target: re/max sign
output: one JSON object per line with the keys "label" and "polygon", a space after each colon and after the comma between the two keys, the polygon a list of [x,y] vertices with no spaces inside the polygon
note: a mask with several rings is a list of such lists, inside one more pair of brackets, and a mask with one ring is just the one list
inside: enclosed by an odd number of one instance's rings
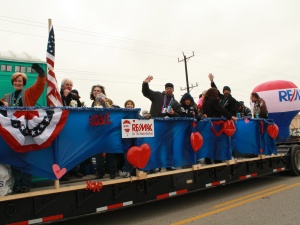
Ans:
{"label": "re/max sign", "polygon": [[152,126],[154,124],[132,124],[132,131],[136,131],[134,132],[141,131],[153,131]]}
{"label": "re/max sign", "polygon": [[285,101],[289,101],[292,102],[294,100],[300,100],[300,90],[296,89],[292,89],[290,90],[282,90],[278,92],[279,96],[279,101],[281,102]]}

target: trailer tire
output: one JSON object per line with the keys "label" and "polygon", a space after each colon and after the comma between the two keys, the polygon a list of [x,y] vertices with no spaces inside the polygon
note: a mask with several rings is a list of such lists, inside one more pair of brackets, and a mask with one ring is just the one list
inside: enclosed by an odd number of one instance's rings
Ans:
{"label": "trailer tire", "polygon": [[289,165],[290,169],[290,173],[295,176],[299,176],[300,174],[300,146],[298,145],[292,145],[290,149]]}

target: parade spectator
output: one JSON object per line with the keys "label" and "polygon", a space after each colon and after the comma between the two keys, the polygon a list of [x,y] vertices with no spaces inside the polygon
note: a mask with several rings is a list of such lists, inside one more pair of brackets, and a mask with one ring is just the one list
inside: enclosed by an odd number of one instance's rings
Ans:
{"label": "parade spectator", "polygon": [[92,100],[92,104],[91,107],[106,107],[106,95],[104,86],[99,85],[95,85],[91,87],[90,98]]}
{"label": "parade spectator", "polygon": [[[235,122],[237,119],[237,117],[233,116],[221,105],[219,97],[218,90],[215,88],[212,88],[208,89],[204,97],[203,102],[203,108],[202,106],[203,114],[210,118],[219,118],[223,116],[226,117],[227,120],[233,119]],[[211,164],[212,162],[212,160],[208,158],[205,158],[205,163],[207,164]],[[223,161],[220,160],[214,160],[215,163],[219,163]]]}
{"label": "parade spectator", "polygon": [[[4,95],[2,102],[4,106],[15,106],[19,107],[26,106],[35,106],[36,103],[43,91],[46,83],[45,71],[37,64],[33,64],[32,67],[38,74],[37,80],[32,86],[27,89],[23,89],[27,82],[27,78],[26,74],[18,72],[13,74],[11,78],[11,82],[15,91],[11,93]],[[31,181],[32,175],[20,170],[13,166],[11,166],[12,174],[14,178],[14,182],[13,193],[25,193],[30,191],[31,187]]]}
{"label": "parade spectator", "polygon": [[173,94],[174,90],[174,85],[171,83],[166,83],[165,86],[165,91],[161,92],[157,91],[154,91],[149,88],[149,83],[153,80],[153,76],[148,76],[143,82],[142,88],[142,92],[145,97],[149,99],[152,103],[151,104],[150,113],[152,117],[176,117],[180,116],[181,111],[181,107],[179,103],[175,100],[175,98]]}
{"label": "parade spectator", "polygon": [[180,101],[181,105],[181,117],[189,117],[197,119],[201,119],[200,118],[197,108],[195,106],[194,100],[192,96],[188,93],[185,93],[182,97]]}
{"label": "parade spectator", "polygon": [[[105,158],[106,160],[106,164],[108,165],[108,169],[110,174],[110,179],[115,179],[116,175],[116,171],[115,154],[113,153],[100,153],[95,156],[96,160],[96,178],[99,179],[103,178],[105,174]],[[107,108],[112,107],[113,103],[112,100],[108,99],[106,96],[105,90],[104,86],[98,85],[94,85],[91,89],[90,95],[90,99],[93,100],[92,105],[92,107],[100,107]],[[115,106],[116,108],[119,106]]]}
{"label": "parade spectator", "polygon": [[63,106],[67,106],[80,107],[82,106],[80,101],[79,99],[80,97],[77,90],[73,89],[73,81],[69,79],[63,79],[62,84],[61,82],[61,87],[60,96],[61,94]]}
{"label": "parade spectator", "polygon": [[238,119],[234,116],[233,116],[221,105],[218,93],[218,90],[215,88],[211,88],[209,89],[208,89],[205,95],[203,102],[203,113],[208,117],[220,118],[220,117],[224,116],[228,120],[232,119],[236,121]]}
{"label": "parade spectator", "polygon": [[243,101],[239,101],[238,104],[238,113],[240,113],[240,116],[243,117],[252,117],[252,113],[250,109],[249,108],[245,106]]}
{"label": "parade spectator", "polygon": [[[143,95],[151,101],[150,114],[153,117],[179,117],[181,113],[181,105],[178,103],[173,94],[174,90],[174,85],[171,83],[166,83],[165,86],[165,91],[161,92],[157,91],[154,91],[149,88],[149,83],[153,80],[153,76],[149,75],[143,82],[142,87],[142,91]],[[169,171],[175,170],[175,168],[171,167],[167,167],[166,170]],[[168,159],[169,163],[173,160],[171,154]],[[154,170],[151,170],[150,173],[155,172]]]}
{"label": "parade spectator", "polygon": [[202,108],[203,103],[203,99],[205,94],[207,90],[205,90],[202,92],[203,93],[199,95],[198,104],[197,105],[199,113],[200,112]]}
{"label": "parade spectator", "polygon": [[[128,151],[130,147],[134,146],[134,139],[132,138],[124,138],[122,139],[123,151],[124,151],[123,158],[123,164],[121,170],[119,170],[119,176],[126,177],[124,178],[130,177],[133,173],[133,169],[132,165],[128,162],[127,157],[127,151]],[[127,100],[124,104],[125,108],[133,108],[135,107],[135,103],[131,100]]]}
{"label": "parade spectator", "polygon": [[[237,103],[236,99],[231,96],[231,90],[229,86],[224,86],[223,89],[223,93],[222,95],[218,89],[218,93],[218,94],[220,98],[221,105],[233,116],[236,116],[237,112]],[[216,83],[215,85],[214,81],[214,77],[212,73],[211,74],[210,72],[209,77],[211,83],[211,87],[217,89]]]}
{"label": "parade spectator", "polygon": [[[78,91],[75,89],[73,89],[73,84],[72,80],[68,79],[63,79],[61,83],[61,90],[60,92],[62,100],[63,106],[81,107],[81,103],[79,99],[80,97]],[[63,181],[67,181],[71,179],[71,175],[73,175],[78,178],[82,178],[84,175],[80,172],[83,165],[84,164],[80,164],[78,165],[66,173],[60,180]]]}
{"label": "parade spectator", "polygon": [[268,119],[268,111],[266,103],[263,98],[259,98],[261,97],[255,92],[251,93],[250,99],[254,104],[253,113],[254,111],[254,117],[257,118],[261,118]]}
{"label": "parade spectator", "polygon": [[127,108],[135,108],[135,104],[132,100],[128,100],[124,103],[124,107]]}

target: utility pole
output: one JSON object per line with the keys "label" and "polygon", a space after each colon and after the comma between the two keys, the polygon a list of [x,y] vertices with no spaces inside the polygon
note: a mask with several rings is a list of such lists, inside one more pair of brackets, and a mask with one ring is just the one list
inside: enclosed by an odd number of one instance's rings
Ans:
{"label": "utility pole", "polygon": [[186,82],[186,88],[180,88],[180,90],[187,90],[188,94],[190,92],[190,88],[191,88],[198,86],[197,82],[195,86],[194,87],[193,83],[191,87],[189,86],[188,75],[187,64],[187,60],[194,56],[194,52],[193,51],[193,55],[188,57],[186,57],[183,51],[183,55],[184,59],[183,60],[179,60],[179,59],[178,57],[178,62],[180,62],[184,61],[185,62],[185,66]]}

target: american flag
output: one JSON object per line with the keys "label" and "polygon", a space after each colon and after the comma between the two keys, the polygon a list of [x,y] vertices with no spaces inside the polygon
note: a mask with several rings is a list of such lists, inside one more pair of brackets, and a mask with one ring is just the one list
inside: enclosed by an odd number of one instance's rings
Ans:
{"label": "american flag", "polygon": [[55,40],[53,27],[51,24],[49,35],[47,49],[46,59],[48,71],[47,76],[47,81],[48,85],[47,90],[47,105],[50,106],[62,106],[62,101],[59,90],[57,82],[54,71],[55,53]]}

